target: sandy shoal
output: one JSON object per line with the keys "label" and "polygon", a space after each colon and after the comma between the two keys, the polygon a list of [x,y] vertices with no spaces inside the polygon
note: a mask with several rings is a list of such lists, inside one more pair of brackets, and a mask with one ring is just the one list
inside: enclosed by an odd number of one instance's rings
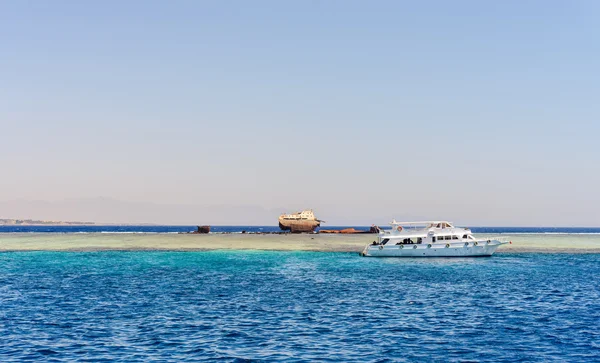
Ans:
{"label": "sandy shoal", "polygon": [[[43,233],[37,234],[23,233],[0,234],[0,251],[67,251],[146,250],[191,251],[214,250],[261,250],[361,252],[365,245],[376,239],[375,235],[366,234],[358,235],[302,234],[295,235],[289,234],[210,234],[206,235],[190,234],[127,234],[111,233],[65,234]],[[501,235],[502,240],[511,240],[513,244],[501,246],[497,253],[512,252],[555,252],[600,253],[600,235],[522,235]],[[481,234],[478,238],[490,238],[493,236]]]}

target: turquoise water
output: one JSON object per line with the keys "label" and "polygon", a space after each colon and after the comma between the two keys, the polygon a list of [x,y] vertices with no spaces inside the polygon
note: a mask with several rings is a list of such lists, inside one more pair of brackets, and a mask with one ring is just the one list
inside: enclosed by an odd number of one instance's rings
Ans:
{"label": "turquoise water", "polygon": [[498,254],[490,258],[420,259],[385,259],[361,258],[354,253],[268,252],[258,251],[206,252],[17,252],[0,254],[0,357],[2,361],[44,360],[59,361],[245,361],[333,361],[337,362],[438,361],[579,361],[583,362],[600,361],[600,266],[598,254]]}

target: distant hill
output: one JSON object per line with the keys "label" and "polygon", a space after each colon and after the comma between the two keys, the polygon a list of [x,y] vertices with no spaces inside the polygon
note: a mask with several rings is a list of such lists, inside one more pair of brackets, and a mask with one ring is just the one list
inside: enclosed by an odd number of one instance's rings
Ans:
{"label": "distant hill", "polygon": [[57,201],[19,200],[0,201],[0,217],[9,218],[16,216],[25,216],[31,220],[25,221],[30,224],[73,224],[77,222],[46,222],[50,221],[94,221],[94,223],[83,222],[79,224],[94,224],[98,225],[113,224],[153,224],[186,225],[211,224],[216,225],[276,225],[278,216],[285,210],[284,208],[268,209],[252,205],[212,205],[182,204],[163,204],[148,202],[138,202],[122,201],[109,198],[91,198],[87,199],[72,199]]}
{"label": "distant hill", "polygon": [[[407,213],[393,213],[380,210],[380,206],[376,204],[358,207],[353,205],[352,201],[342,206],[315,203],[269,208],[258,205],[232,204],[219,205],[205,204],[165,204],[159,203],[126,201],[103,197],[96,198],[70,199],[54,201],[28,200],[23,199],[0,201],[0,216],[5,218],[19,216],[26,217],[31,220],[46,224],[46,221],[94,221],[94,223],[80,222],[82,224],[109,225],[185,225],[189,226],[206,224],[211,225],[230,225],[244,226],[261,225],[273,226],[278,224],[278,217],[284,212],[293,212],[311,207],[319,217],[328,222],[322,226],[365,226],[373,224],[385,225],[393,218],[400,220],[427,220],[426,216]],[[346,218],[336,218],[343,206]],[[59,224],[67,224],[76,222],[48,222]],[[476,221],[472,221],[470,225],[475,225]]]}
{"label": "distant hill", "polygon": [[65,221],[50,221],[44,220],[22,219],[0,219],[0,225],[92,225],[96,223],[92,222],[87,222]]}

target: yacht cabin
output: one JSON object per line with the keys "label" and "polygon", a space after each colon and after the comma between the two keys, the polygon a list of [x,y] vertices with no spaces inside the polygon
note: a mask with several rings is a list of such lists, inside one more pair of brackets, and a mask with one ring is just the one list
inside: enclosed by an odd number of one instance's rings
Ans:
{"label": "yacht cabin", "polygon": [[392,230],[384,230],[379,234],[378,241],[374,241],[372,245],[385,245],[424,244],[442,243],[467,242],[471,242],[475,241],[470,229],[456,227],[451,223],[447,221],[404,222],[396,222],[395,220],[391,222]]}

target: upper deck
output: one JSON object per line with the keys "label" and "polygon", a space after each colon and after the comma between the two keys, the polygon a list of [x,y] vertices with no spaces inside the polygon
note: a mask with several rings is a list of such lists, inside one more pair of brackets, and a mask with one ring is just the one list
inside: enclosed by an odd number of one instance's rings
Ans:
{"label": "upper deck", "polygon": [[312,210],[303,210],[303,211],[292,214],[283,214],[279,217],[280,219],[291,220],[316,220],[316,218]]}
{"label": "upper deck", "polygon": [[471,229],[455,227],[451,222],[445,221],[431,221],[409,222],[396,222],[394,219],[391,224],[392,228],[391,230],[383,230],[380,235],[381,238],[424,238],[428,236],[443,237],[448,235],[450,239],[454,237],[459,239],[468,238],[471,234]]}

